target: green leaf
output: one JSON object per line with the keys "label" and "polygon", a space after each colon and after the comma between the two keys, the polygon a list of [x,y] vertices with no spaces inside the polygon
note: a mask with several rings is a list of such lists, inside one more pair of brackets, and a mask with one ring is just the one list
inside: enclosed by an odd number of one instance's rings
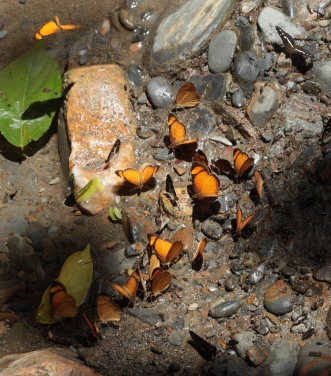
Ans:
{"label": "green leaf", "polygon": [[122,215],[120,210],[116,207],[109,207],[109,214],[112,221],[122,220]]}
{"label": "green leaf", "polygon": [[[75,253],[68,257],[62,267],[57,281],[61,282],[65,287],[68,293],[74,297],[76,302],[77,308],[84,302],[92,281],[93,273],[93,264],[90,251],[90,245],[87,245],[83,251]],[[50,298],[50,287],[48,287],[43,296],[36,315],[37,322],[43,324],[52,324],[58,322],[59,320],[54,319],[52,315],[52,310]]]}
{"label": "green leaf", "polygon": [[85,201],[91,198],[97,191],[99,192],[103,192],[104,188],[104,187],[100,179],[96,178],[94,178],[84,187],[80,190],[79,190],[75,196],[76,202],[80,202]]}
{"label": "green leaf", "polygon": [[53,117],[61,102],[60,98],[61,96],[62,80],[56,60],[44,50],[42,43],[38,43],[32,49],[12,63],[0,72],[0,130],[6,139],[12,144],[18,147],[24,147],[32,140],[37,140],[47,131],[51,124]]}

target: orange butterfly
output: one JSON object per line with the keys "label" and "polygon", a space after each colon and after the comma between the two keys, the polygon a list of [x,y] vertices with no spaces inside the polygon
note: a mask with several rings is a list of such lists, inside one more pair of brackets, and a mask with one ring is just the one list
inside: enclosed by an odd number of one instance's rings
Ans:
{"label": "orange butterfly", "polygon": [[151,281],[151,289],[154,296],[158,295],[165,291],[170,285],[172,278],[172,276],[169,272],[164,270],[159,267],[159,268],[154,269]]}
{"label": "orange butterfly", "polygon": [[132,169],[134,168],[130,168],[123,170],[116,170],[115,173],[120,177],[124,179],[131,184],[136,186],[141,190],[149,183],[155,174],[159,169],[159,166],[155,166],[143,164],[138,170]]}
{"label": "orange butterfly", "polygon": [[55,18],[55,22],[51,21],[43,25],[40,29],[35,35],[35,39],[39,40],[43,38],[57,33],[62,32],[65,30],[70,30],[77,29],[81,27],[81,25],[61,25],[58,17],[56,15]]}
{"label": "orange butterfly", "polygon": [[248,217],[243,221],[242,220],[242,215],[243,217],[242,211],[239,204],[238,202],[236,208],[237,212],[236,223],[236,231],[238,234],[242,232],[242,231],[252,219],[254,216],[254,214],[253,214]]}
{"label": "orange butterfly", "polygon": [[179,256],[183,249],[183,244],[181,241],[177,241],[173,243],[167,240],[164,240],[159,237],[158,236],[153,234],[149,234],[148,237],[151,245],[155,251],[162,264],[169,264]]}
{"label": "orange butterfly", "polygon": [[74,297],[67,293],[66,289],[62,283],[55,281],[52,285],[50,289],[50,298],[52,310],[53,318],[58,319],[73,318],[77,316],[79,312],[79,310],[76,304]]}
{"label": "orange butterfly", "polygon": [[195,139],[188,140],[187,137],[186,127],[181,123],[178,121],[177,117],[172,114],[169,114],[168,120],[169,130],[170,143],[169,148],[175,148],[181,146],[181,145],[197,143],[198,141],[199,140]]}
{"label": "orange butterfly", "polygon": [[203,238],[200,242],[196,251],[194,255],[193,256],[193,261],[197,259],[200,255],[201,256],[205,249],[207,245],[207,239],[205,238]]}
{"label": "orange butterfly", "polygon": [[198,173],[203,170],[207,170],[208,172],[212,172],[211,171],[209,167],[207,158],[205,154],[205,153],[200,150],[198,150],[194,155],[192,161],[191,175],[195,175]]}
{"label": "orange butterfly", "polygon": [[105,323],[108,322],[116,322],[121,320],[121,313],[118,307],[109,296],[101,296],[101,294],[98,298],[97,305],[97,309],[100,321]]}
{"label": "orange butterfly", "polygon": [[235,176],[238,177],[242,177],[244,174],[246,172],[253,166],[255,161],[254,158],[248,157],[248,155],[240,150],[241,149],[237,148],[233,150],[233,155],[235,170]]}
{"label": "orange butterfly", "polygon": [[214,198],[220,196],[219,192],[220,188],[220,182],[217,176],[211,173],[207,169],[203,169],[193,176],[193,189],[194,193],[193,198],[199,199]]}
{"label": "orange butterfly", "polygon": [[140,278],[137,272],[133,272],[135,273],[132,273],[126,285],[124,287],[114,283],[112,284],[111,285],[124,296],[133,303],[136,296],[137,291]]}
{"label": "orange butterfly", "polygon": [[200,103],[201,98],[199,94],[196,89],[194,84],[190,82],[185,82],[181,87],[178,92],[176,98],[176,105],[182,107],[194,107]]}

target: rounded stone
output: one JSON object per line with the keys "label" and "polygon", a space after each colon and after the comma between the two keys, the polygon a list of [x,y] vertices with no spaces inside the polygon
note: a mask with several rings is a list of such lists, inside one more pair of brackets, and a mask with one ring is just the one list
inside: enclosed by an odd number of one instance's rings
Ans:
{"label": "rounded stone", "polygon": [[256,56],[253,52],[248,51],[244,51],[237,54],[235,58],[234,69],[235,75],[241,79],[245,81],[251,82],[255,82],[259,75],[260,71],[260,67],[259,62]]}
{"label": "rounded stone", "polygon": [[168,338],[169,343],[175,346],[180,346],[182,342],[182,339],[180,335],[177,331],[176,331],[172,333]]}
{"label": "rounded stone", "polygon": [[237,35],[231,30],[224,30],[213,37],[209,45],[208,56],[208,64],[211,71],[215,73],[226,72],[230,67],[235,50],[237,42]]}
{"label": "rounded stone", "polygon": [[232,94],[232,98],[231,98],[233,106],[239,108],[243,107],[245,104],[245,100],[244,93],[242,89],[243,88],[238,87],[238,89]]}
{"label": "rounded stone", "polygon": [[264,305],[267,310],[272,313],[276,315],[282,315],[292,311],[293,309],[292,294],[290,286],[285,282],[281,280],[277,280],[279,281],[274,282],[270,288],[266,291],[264,301]]}
{"label": "rounded stone", "polygon": [[281,27],[282,29],[293,37],[304,35],[306,31],[303,26],[296,25],[291,19],[290,17],[285,14],[279,9],[271,6],[263,7],[258,19],[258,23],[267,42],[273,43],[282,44],[281,38],[276,30],[275,26]]}
{"label": "rounded stone", "polygon": [[240,307],[240,301],[238,300],[234,300],[226,302],[225,302],[212,307],[211,306],[210,316],[214,318],[229,317],[236,313],[237,311]]}
{"label": "rounded stone", "polygon": [[202,225],[202,231],[204,234],[206,236],[211,239],[216,241],[220,239],[222,235],[223,230],[221,226],[217,223],[211,220],[206,220]]}
{"label": "rounded stone", "polygon": [[173,88],[169,82],[165,77],[160,76],[152,78],[148,83],[147,86],[147,94],[150,100],[155,107],[163,108],[168,107],[172,105],[175,99],[174,92]]}
{"label": "rounded stone", "polygon": [[165,71],[174,70],[179,67],[179,63],[197,54],[208,42],[215,31],[219,29],[227,18],[235,4],[235,0],[189,0],[168,16],[163,19],[156,31],[149,58],[149,65],[152,71]]}

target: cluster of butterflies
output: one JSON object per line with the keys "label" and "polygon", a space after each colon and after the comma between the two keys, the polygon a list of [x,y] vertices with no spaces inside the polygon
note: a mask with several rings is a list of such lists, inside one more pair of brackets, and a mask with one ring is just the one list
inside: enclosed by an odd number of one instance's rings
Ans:
{"label": "cluster of butterflies", "polygon": [[[220,196],[221,183],[217,175],[213,173],[206,156],[200,149],[193,156],[191,169],[192,189],[191,195],[193,200],[213,200]],[[127,183],[131,184],[138,192],[148,188],[155,175],[159,169],[160,166],[144,164],[138,169],[130,168],[114,172]],[[255,161],[254,158],[250,157],[238,148],[233,149],[233,169],[229,162],[225,160],[221,160],[217,167],[222,172],[230,172],[234,171],[234,177],[235,181],[242,178],[246,174],[253,169]],[[170,142],[168,146],[171,150],[189,144],[193,144],[197,145],[198,139],[188,139],[185,125],[179,121],[175,115],[170,114],[168,120]],[[242,212],[238,203],[237,208],[237,232],[240,233],[248,223],[255,215],[250,216],[244,221],[242,221]],[[257,171],[255,172],[256,188],[257,192],[260,198],[262,197],[263,184],[264,184],[261,174]],[[171,187],[171,193],[175,200],[177,200],[176,193],[169,175],[167,176],[167,186]]]}
{"label": "cluster of butterflies", "polygon": [[[145,293],[150,292],[154,297],[164,292],[169,288],[172,278],[169,268],[179,257],[183,251],[183,241],[177,241],[172,242],[164,239],[155,234],[148,234],[149,241],[146,250],[149,260],[149,271],[143,273],[139,264],[137,270],[132,272],[126,284],[122,286],[114,283],[112,285],[117,291],[129,301],[133,303],[137,295],[137,293],[140,285]],[[99,296],[97,302],[98,321],[92,323],[85,314],[81,313],[79,309],[76,305],[75,299],[67,291],[64,285],[55,280],[50,289],[50,297],[53,317],[58,320],[62,320],[68,318],[74,318],[81,314],[90,327],[93,333],[96,337],[100,329],[100,323],[117,322],[121,320],[121,310],[110,296],[102,295]],[[206,238],[202,238],[193,256],[192,263],[194,266],[201,258],[207,244]]]}

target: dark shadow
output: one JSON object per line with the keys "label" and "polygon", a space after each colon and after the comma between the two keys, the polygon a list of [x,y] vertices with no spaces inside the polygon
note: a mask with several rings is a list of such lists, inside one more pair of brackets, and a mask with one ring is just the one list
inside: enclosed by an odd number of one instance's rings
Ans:
{"label": "dark shadow", "polygon": [[187,341],[205,360],[209,361],[215,359],[217,352],[217,348],[213,345],[211,344],[202,337],[198,335],[194,332],[190,330],[190,334],[192,339]]}
{"label": "dark shadow", "polygon": [[156,184],[156,179],[153,177],[146,185],[141,188],[130,183],[126,181],[125,181],[120,185],[113,189],[114,193],[120,196],[132,196],[136,194],[139,196],[141,193],[155,188]]}
{"label": "dark shadow", "polygon": [[63,103],[65,98],[63,97],[59,97],[61,98],[56,98],[47,100],[42,102],[40,101],[35,102],[30,105],[25,111],[22,115],[21,118],[23,120],[30,120],[37,119],[46,115],[50,116],[52,112],[54,112],[58,111],[60,107]]}

